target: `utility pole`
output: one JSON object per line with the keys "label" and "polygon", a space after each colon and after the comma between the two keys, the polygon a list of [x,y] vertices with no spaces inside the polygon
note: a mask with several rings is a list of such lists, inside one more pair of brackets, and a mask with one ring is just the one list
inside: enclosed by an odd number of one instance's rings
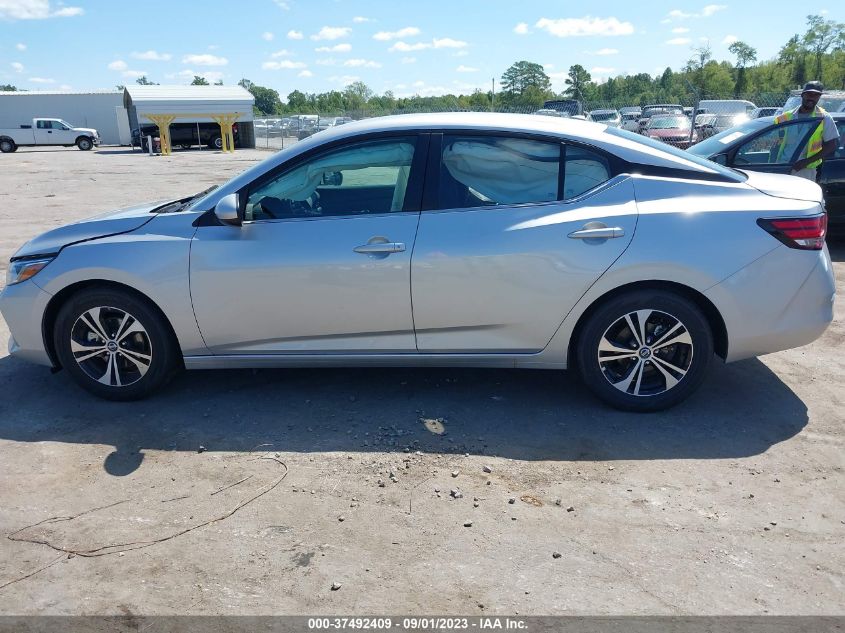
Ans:
{"label": "utility pole", "polygon": [[495,109],[495,78],[492,78],[492,82],[491,103],[491,112],[496,110]]}

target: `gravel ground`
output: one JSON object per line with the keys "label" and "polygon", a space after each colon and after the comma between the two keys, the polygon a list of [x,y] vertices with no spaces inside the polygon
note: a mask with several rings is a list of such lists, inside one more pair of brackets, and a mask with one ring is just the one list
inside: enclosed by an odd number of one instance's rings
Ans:
{"label": "gravel ground", "polygon": [[[0,509],[0,609],[1,614],[523,614],[842,614],[845,525],[842,422],[845,417],[845,327],[841,300],[832,327],[813,345],[727,366],[716,363],[700,392],[671,412],[636,416],[607,409],[590,397],[571,375],[554,372],[414,369],[217,371],[182,374],[155,398],[127,405],[100,401],[77,389],[67,376],[9,358],[0,348]],[[88,153],[65,149],[24,150],[0,156],[0,280],[12,252],[27,239],[49,228],[122,205],[197,192],[268,155],[246,149],[233,155],[193,151],[153,158],[112,147]],[[845,281],[845,247],[832,245],[839,288]],[[0,341],[9,331],[0,318]]]}

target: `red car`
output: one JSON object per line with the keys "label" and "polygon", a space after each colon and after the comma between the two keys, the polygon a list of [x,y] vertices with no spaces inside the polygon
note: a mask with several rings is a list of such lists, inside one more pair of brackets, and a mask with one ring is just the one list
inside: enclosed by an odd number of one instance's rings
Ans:
{"label": "red car", "polygon": [[656,115],[651,117],[646,127],[642,133],[651,138],[665,142],[681,149],[686,149],[697,141],[697,133],[691,129],[691,121],[684,115]]}

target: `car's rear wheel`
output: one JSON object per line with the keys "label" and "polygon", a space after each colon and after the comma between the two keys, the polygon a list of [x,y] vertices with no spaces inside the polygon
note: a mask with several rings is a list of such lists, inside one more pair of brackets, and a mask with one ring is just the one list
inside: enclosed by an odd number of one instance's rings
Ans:
{"label": "car's rear wheel", "polygon": [[702,381],[713,356],[713,336],[707,319],[695,303],[680,295],[662,290],[638,290],[617,296],[602,304],[591,314],[578,335],[576,346],[577,365],[584,383],[601,399],[619,409],[642,412],[662,410],[678,404],[696,390]]}
{"label": "car's rear wheel", "polygon": [[14,152],[17,148],[14,142],[8,139],[2,139],[0,142],[0,152],[5,153],[9,153]]}
{"label": "car's rear wheel", "polygon": [[218,135],[214,135],[211,139],[208,144],[210,148],[221,150],[223,146],[222,137]]}
{"label": "car's rear wheel", "polygon": [[77,140],[76,144],[79,149],[83,151],[87,151],[93,148],[93,143],[90,138],[85,137],[81,137]]}
{"label": "car's rear wheel", "polygon": [[83,290],[72,296],[59,310],[54,331],[55,348],[62,365],[80,386],[100,397],[112,400],[132,400],[145,397],[167,381],[176,367],[176,350],[169,330],[162,316],[149,304],[127,292],[117,289]]}

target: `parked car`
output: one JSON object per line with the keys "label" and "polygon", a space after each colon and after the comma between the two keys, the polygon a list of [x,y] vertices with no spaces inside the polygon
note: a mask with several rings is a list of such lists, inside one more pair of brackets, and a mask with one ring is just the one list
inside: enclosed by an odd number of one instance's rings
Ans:
{"label": "parked car", "polygon": [[684,113],[683,106],[676,104],[655,104],[651,105],[643,106],[638,122],[638,132],[643,133],[651,116],[658,114],[671,115],[676,114],[683,115]]}
{"label": "parked car", "polygon": [[557,99],[553,100],[548,100],[544,102],[543,109],[550,109],[559,112],[564,116],[572,117],[584,114],[583,106],[582,102],[576,99]]}
{"label": "parked car", "polygon": [[553,109],[544,108],[542,109],[538,109],[532,113],[536,115],[557,117],[568,116],[568,113],[558,111]]}
{"label": "parked car", "polygon": [[99,133],[93,128],[80,128],[57,118],[33,118],[30,123],[21,125],[17,128],[8,128],[0,129],[0,152],[7,153],[15,152],[19,146],[63,146],[68,147],[77,146],[80,150],[87,151],[100,143]]}
{"label": "parked car", "polygon": [[691,130],[691,122],[685,115],[681,114],[666,115],[661,114],[650,117],[643,133],[650,138],[667,143],[679,148],[684,149],[688,147],[697,140],[696,133]]}
{"label": "parked car", "polygon": [[177,368],[440,365],[574,369],[597,396],[613,406],[636,411],[660,410],[684,400],[701,384],[715,353],[728,362],[811,343],[833,319],[834,276],[825,241],[825,220],[818,186],[802,179],[734,170],[630,132],[584,121],[492,113],[451,113],[379,117],[335,127],[278,152],[217,188],[170,202],[144,205],[57,228],[27,242],[12,258],[0,308],[11,333],[10,352],[15,357],[66,370],[81,386],[102,397],[121,401],[146,396],[161,386]]}
{"label": "parked car", "polygon": [[[179,147],[186,149],[198,145],[204,145],[214,149],[222,149],[222,139],[220,127],[216,122],[175,122],[170,125],[170,137],[172,147]],[[159,137],[160,132],[156,125],[148,124],[132,130],[132,146],[146,149],[146,136]],[[240,144],[238,124],[234,123],[232,130],[236,148]],[[267,130],[267,125],[265,121],[263,129],[260,125],[256,126],[258,131]]]}
{"label": "parked car", "polygon": [[589,120],[607,125],[613,127],[620,127],[621,123],[621,116],[618,110],[612,109],[598,109],[589,112],[588,119]]}
{"label": "parked car", "polygon": [[751,111],[748,116],[751,119],[759,118],[763,117],[774,116],[781,113],[782,108],[778,107],[758,107]]}
{"label": "parked car", "polygon": [[640,111],[635,112],[629,112],[621,113],[621,117],[620,128],[628,131],[637,132],[639,131],[638,121],[640,117]]}
{"label": "parked car", "polygon": [[697,106],[696,115],[707,113],[707,114],[726,115],[745,115],[746,117],[757,107],[754,103],[746,100],[730,99],[719,99],[715,100],[703,100],[699,101]]}
{"label": "parked car", "polygon": [[725,130],[750,119],[746,114],[703,114],[696,117],[694,124],[698,140],[703,140],[720,133]]}
{"label": "parked car", "polygon": [[[818,119],[795,119],[775,126],[773,116],[749,120],[740,125],[724,131],[692,147],[687,151],[696,156],[709,159],[723,165],[747,171],[775,174],[789,174],[792,166],[806,146],[810,135],[818,125]],[[840,145],[834,156],[825,160],[818,172],[818,183],[823,190],[830,227],[838,231],[845,229],[845,143],[845,113],[836,113],[831,115],[834,119],[840,134]],[[791,151],[781,152],[784,129],[789,129]],[[783,182],[799,186],[795,179]],[[790,186],[785,184],[785,191]]]}

